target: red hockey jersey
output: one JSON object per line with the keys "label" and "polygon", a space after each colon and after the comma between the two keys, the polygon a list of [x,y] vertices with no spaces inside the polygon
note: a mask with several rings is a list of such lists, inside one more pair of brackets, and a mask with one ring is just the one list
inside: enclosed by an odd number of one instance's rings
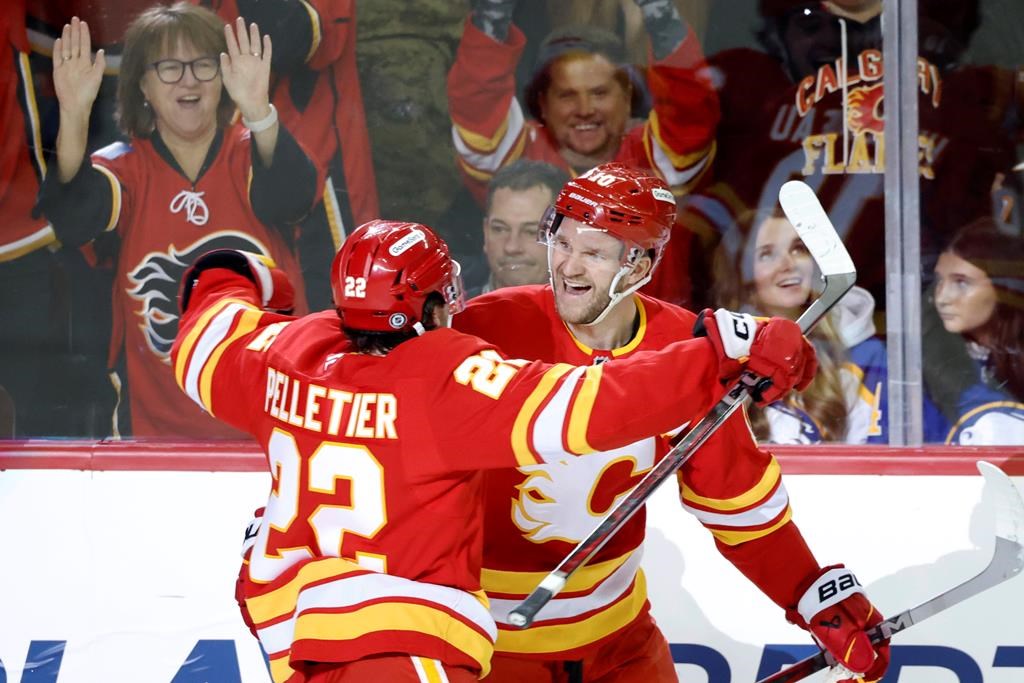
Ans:
{"label": "red hockey jersey", "polygon": [[[217,269],[201,274],[172,352],[176,382],[195,402],[220,419],[255,436],[267,452],[274,485],[251,557],[245,589],[246,606],[269,658],[274,681],[282,682],[301,661],[347,662],[381,653],[402,652],[487,671],[495,631],[480,584],[483,525],[482,470],[504,467],[531,467],[570,455],[616,448],[688,421],[705,411],[717,396],[717,357],[705,340],[678,342],[659,354],[638,354],[634,362],[588,367],[509,360],[480,339],[444,328],[404,342],[384,357],[353,352],[333,311],[295,318],[258,311],[255,285],[233,272]],[[649,392],[653,386],[672,386],[680,390]]]}
{"label": "red hockey jersey", "polygon": [[[582,659],[650,608],[640,561],[646,514],[641,509],[540,613],[530,630],[520,630],[508,624],[507,615],[594,527],[598,521],[667,451],[667,442],[648,431],[644,438],[623,447],[576,459],[564,456],[552,462],[487,473],[483,585],[499,628],[498,652],[557,659]],[[743,414],[736,414],[716,432],[679,473],[682,504],[710,530],[728,558],[746,543],[778,544],[774,554],[793,552],[788,569],[754,569],[755,581],[774,600],[786,605],[799,581],[818,568],[790,520],[791,511],[778,464],[770,454],[757,448]],[[483,337],[511,356],[615,369],[625,359],[690,338],[696,315],[686,310],[639,294],[635,296],[640,322],[634,338],[620,349],[591,349],[576,339],[557,314],[550,286],[526,286],[499,290],[473,299],[454,322],[456,328]],[[685,391],[684,387],[662,379],[641,400],[644,407],[664,392]]]}
{"label": "red hockey jersey", "polygon": [[0,262],[11,260],[53,243],[55,239],[53,228],[44,218],[31,216],[36,196],[46,168],[40,136],[40,117],[28,58],[29,46],[25,26],[25,2],[17,0],[0,6],[0,36],[3,40],[0,56],[0,121],[4,121],[4,140],[0,147]]}
{"label": "red hockey jersey", "polygon": [[233,248],[269,255],[291,276],[298,289],[296,299],[303,307],[305,299],[298,264],[279,232],[264,225],[254,214],[248,194],[251,171],[251,154],[249,133],[238,126],[225,129],[220,149],[208,169],[193,184],[160,156],[149,139],[134,139],[130,144],[116,143],[92,154],[92,165],[110,181],[113,199],[107,230],[117,230],[120,241],[113,298],[114,328],[111,343],[111,367],[115,367],[116,356],[123,349],[130,395],[133,435],[208,438],[244,438],[242,434],[205,414],[176,390],[168,356],[178,328],[177,286],[185,269],[201,254],[216,248]]}
{"label": "red hockey jersey", "polygon": [[[544,161],[574,173],[541,123],[527,119],[515,95],[515,70],[525,45],[525,37],[515,25],[511,26],[507,43],[498,43],[475,27],[467,18],[456,58],[448,78],[448,98],[459,165],[470,190],[482,203],[488,182],[499,168],[520,158]],[[692,29],[675,51],[646,69],[654,107],[646,120],[625,133],[614,161],[649,170],[666,180],[678,196],[690,191],[701,181],[715,157],[715,131],[720,117],[717,96],[707,75],[702,50]],[[691,237],[687,228],[680,222],[675,227],[661,266],[645,289],[651,295],[681,304],[690,302],[689,266]]]}

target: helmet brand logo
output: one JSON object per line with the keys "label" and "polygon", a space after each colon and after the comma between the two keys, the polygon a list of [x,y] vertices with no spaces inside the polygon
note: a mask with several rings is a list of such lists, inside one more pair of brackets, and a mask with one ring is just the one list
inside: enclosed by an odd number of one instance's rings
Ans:
{"label": "helmet brand logo", "polygon": [[674,205],[676,204],[675,198],[671,192],[663,188],[654,187],[651,191],[655,199],[668,202]]}
{"label": "helmet brand logo", "polygon": [[575,192],[570,192],[569,197],[593,207],[597,207],[598,203],[592,199],[582,196]]}
{"label": "helmet brand logo", "polygon": [[420,230],[413,229],[410,233],[393,244],[388,250],[389,254],[397,257],[406,251],[418,242],[423,242],[425,246],[427,242],[425,234]]}
{"label": "helmet brand logo", "polygon": [[406,315],[402,313],[393,313],[389,318],[389,325],[394,329],[400,329],[406,325],[408,319]]}

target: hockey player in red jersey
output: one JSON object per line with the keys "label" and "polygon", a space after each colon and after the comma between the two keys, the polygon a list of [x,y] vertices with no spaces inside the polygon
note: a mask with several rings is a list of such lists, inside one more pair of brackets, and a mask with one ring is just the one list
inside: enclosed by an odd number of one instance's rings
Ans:
{"label": "hockey player in red jersey", "polygon": [[[268,654],[274,682],[427,681],[468,681],[487,673],[496,629],[480,585],[483,527],[482,470],[504,467],[532,467],[555,458],[624,446],[649,434],[669,431],[702,415],[720,393],[720,376],[735,376],[742,353],[751,369],[775,377],[780,389],[801,383],[816,361],[793,323],[778,318],[761,322],[753,340],[742,341],[725,329],[722,334],[743,347],[729,356],[720,344],[703,339],[682,341],[631,362],[586,367],[509,359],[481,340],[446,327],[461,304],[461,284],[445,243],[422,224],[373,221],[352,233],[334,260],[332,279],[337,309],[297,318],[260,309],[288,309],[292,292],[285,276],[260,257],[229,249],[204,254],[186,274],[181,295],[182,323],[171,354],[177,384],[201,407],[226,422],[253,435],[265,448],[274,480],[267,507],[241,582],[246,617]],[[677,389],[649,397],[647,388],[664,383]]]}
{"label": "hockey player in red jersey", "polygon": [[[483,581],[499,631],[490,682],[671,681],[677,680],[668,644],[650,615],[640,557],[645,525],[643,511],[633,517],[539,614],[531,629],[519,630],[508,623],[507,614],[593,528],[595,516],[603,514],[666,453],[666,442],[651,432],[628,446],[577,459],[564,456],[552,462],[487,473]],[[690,338],[698,315],[636,292],[657,266],[675,215],[674,197],[662,180],[615,163],[601,165],[568,182],[559,195],[544,229],[549,247],[550,285],[508,288],[472,299],[454,327],[483,337],[511,356],[609,369],[638,354]],[[788,497],[775,458],[755,445],[744,415],[734,414],[679,472],[682,505],[713,533],[719,551],[786,612],[789,619],[810,630],[843,663],[873,680],[881,677],[888,660],[887,644],[874,652],[861,629],[882,619],[851,580],[827,605],[816,603],[816,590],[839,576],[853,576],[839,567],[820,568],[792,520]],[[703,321],[714,321],[725,312],[704,312]],[[838,615],[834,631],[819,624]],[[643,404],[657,398],[657,390],[642,398]]]}

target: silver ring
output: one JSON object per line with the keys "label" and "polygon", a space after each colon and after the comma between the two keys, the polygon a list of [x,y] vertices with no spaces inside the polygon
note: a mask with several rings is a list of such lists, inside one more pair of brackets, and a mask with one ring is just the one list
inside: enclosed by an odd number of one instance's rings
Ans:
{"label": "silver ring", "polygon": [[258,58],[261,58],[261,54],[256,52],[252,52],[251,55]]}

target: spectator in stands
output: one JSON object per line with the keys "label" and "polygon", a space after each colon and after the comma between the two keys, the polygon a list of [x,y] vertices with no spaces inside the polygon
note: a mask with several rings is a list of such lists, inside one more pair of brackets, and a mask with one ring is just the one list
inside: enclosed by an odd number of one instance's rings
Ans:
{"label": "spectator in stands", "polygon": [[547,247],[539,241],[538,231],[545,212],[553,203],[563,184],[569,180],[568,174],[556,167],[544,162],[521,159],[498,170],[488,186],[486,212],[483,221],[483,250],[490,274],[481,288],[469,292],[471,296],[504,287],[548,283]]}
{"label": "spectator in stands", "polygon": [[[865,290],[855,286],[808,336],[816,347],[819,361],[818,373],[808,389],[800,395],[793,394],[763,409],[753,408],[750,415],[755,434],[760,440],[778,443],[813,443],[823,441],[854,443],[887,443],[886,385],[887,381],[887,362],[885,345],[875,334],[873,297]],[[813,259],[779,206],[771,210],[752,214],[752,239],[731,254],[723,247],[716,256],[715,293],[718,304],[736,310],[745,309],[758,314],[796,319],[817,295],[814,285],[818,276]]]}
{"label": "spectator in stands", "polygon": [[[880,309],[885,309],[886,261],[879,247],[884,241],[884,159],[894,154],[898,141],[887,140],[883,110],[896,105],[883,99],[883,89],[882,0],[759,0],[761,50],[740,47],[708,56],[721,107],[712,179],[681,205],[681,221],[710,244],[739,237],[729,235],[745,212],[773,207],[783,182],[798,177],[812,186],[843,239],[858,270],[858,285],[870,291]],[[962,56],[980,19],[978,0],[923,0],[919,1],[919,79],[905,86],[917,89],[920,157],[921,253],[929,271],[940,250],[958,227],[992,211],[990,191],[999,172],[1008,178],[1015,158],[1014,142],[1005,122],[1015,120],[1011,97],[1000,94],[1014,91],[1012,70],[966,64]],[[729,3],[713,3],[723,21],[731,20]]]}
{"label": "spectator in stands", "polygon": [[[61,110],[55,167],[41,189],[40,204],[64,246],[80,246],[107,232],[117,235],[118,249],[109,259],[117,274],[114,291],[115,333],[111,341],[110,367],[126,371],[131,413],[131,433],[136,436],[241,437],[241,433],[223,426],[174,391],[174,372],[168,356],[177,328],[176,284],[185,268],[200,254],[217,247],[239,248],[273,257],[299,283],[297,261],[292,248],[293,227],[313,207],[319,183],[314,163],[279,120],[268,94],[272,48],[270,39],[238,19],[233,29],[208,10],[182,2],[168,6],[156,6],[140,15],[128,28],[118,84],[118,117],[129,143],[116,143],[92,154],[91,163],[84,163],[88,121],[106,61],[102,49],[91,59],[89,28],[75,17],[54,46],[54,83]],[[237,105],[242,125],[229,125]],[[305,311],[304,293],[300,287],[297,305]]]}
{"label": "spectator in stands", "polygon": [[[993,219],[979,219],[962,228],[939,256],[935,269],[934,305],[946,331],[962,336],[966,344],[966,351],[973,364],[973,378],[953,397],[936,395],[937,402],[956,401],[955,423],[946,438],[947,443],[966,445],[1024,445],[1024,240],[1001,232]],[[947,372],[950,359],[933,355],[927,350],[937,342],[925,337],[925,376],[931,387],[937,386],[933,376]]]}
{"label": "spectator in stands", "polygon": [[[347,234],[357,226],[380,215],[377,190],[361,87],[356,67],[356,0],[276,0],[214,0],[211,7],[228,23],[242,16],[247,23],[257,23],[275,46],[271,63],[273,78],[271,97],[283,123],[326,173],[321,200],[300,227],[297,246],[310,308],[314,310],[331,307],[329,271],[331,260]],[[209,4],[200,0],[192,0],[197,4]]]}
{"label": "spectator in stands", "polygon": [[[588,26],[566,26],[550,34],[541,45],[534,74],[526,89],[525,106],[532,119],[527,120],[515,96],[515,70],[525,45],[523,33],[510,22],[517,0],[474,0],[448,81],[449,108],[453,123],[453,139],[467,184],[481,202],[489,179],[502,166],[522,157],[547,161],[576,174],[613,159],[641,169],[651,169],[664,178],[678,195],[689,191],[702,177],[713,158],[718,106],[713,88],[703,72],[704,60],[696,35],[689,29],[670,0],[637,0],[653,49],[647,76],[654,106],[646,120],[632,119],[633,101],[640,96],[624,67],[622,42],[612,33]],[[690,304],[690,239],[685,227],[677,225],[658,273],[644,292],[675,303]]]}

